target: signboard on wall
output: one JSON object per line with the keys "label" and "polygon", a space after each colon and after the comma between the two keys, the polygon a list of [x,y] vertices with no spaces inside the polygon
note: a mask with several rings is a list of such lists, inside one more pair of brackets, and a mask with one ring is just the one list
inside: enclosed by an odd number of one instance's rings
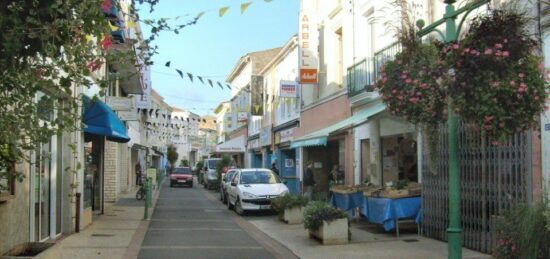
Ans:
{"label": "signboard on wall", "polygon": [[237,120],[240,122],[245,121],[247,121],[248,117],[248,113],[246,112],[238,112],[237,116]]}
{"label": "signboard on wall", "polygon": [[248,141],[248,149],[254,149],[259,148],[259,139],[255,139]]}
{"label": "signboard on wall", "polygon": [[281,80],[280,83],[280,90],[279,95],[280,97],[295,98],[297,97],[297,83],[294,81],[289,81]]}
{"label": "signboard on wall", "polygon": [[138,121],[138,114],[135,108],[134,110],[126,111],[118,111],[117,114],[119,118],[123,121]]}
{"label": "signboard on wall", "polygon": [[265,127],[260,130],[260,145],[263,146],[270,145],[272,142],[272,137],[271,139],[272,134],[271,127]]}
{"label": "signboard on wall", "polygon": [[317,21],[316,16],[312,13],[301,11],[299,17],[299,32],[298,36],[299,52],[300,83],[305,84],[315,84],[319,81],[317,80],[318,68],[318,38]]}
{"label": "signboard on wall", "polygon": [[282,143],[283,142],[291,141],[293,140],[294,128],[290,128],[290,129],[283,130],[279,132],[280,138],[280,140],[278,140]]}
{"label": "signboard on wall", "polygon": [[263,111],[263,76],[259,76],[253,75],[251,77],[251,115],[256,116],[262,116],[264,112]]}
{"label": "signboard on wall", "polygon": [[114,111],[129,111],[133,109],[134,107],[134,98],[132,97],[123,97],[107,96],[106,99],[106,104]]}

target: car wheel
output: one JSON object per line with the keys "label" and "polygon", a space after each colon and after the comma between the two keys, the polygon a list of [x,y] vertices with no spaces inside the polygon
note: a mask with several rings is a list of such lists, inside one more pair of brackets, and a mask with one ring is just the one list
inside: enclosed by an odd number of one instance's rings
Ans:
{"label": "car wheel", "polygon": [[233,206],[231,204],[229,199],[227,199],[227,209],[229,210],[233,209]]}
{"label": "car wheel", "polygon": [[225,204],[228,202],[227,197],[227,193],[225,192],[223,192],[223,198],[222,203]]}
{"label": "car wheel", "polygon": [[245,211],[242,207],[240,200],[240,199],[238,196],[235,202],[235,211],[237,214],[242,216],[245,215]]}
{"label": "car wheel", "polygon": [[173,187],[174,185],[174,183],[172,182],[170,182],[170,187]]}
{"label": "car wheel", "polygon": [[188,186],[191,188],[193,188],[193,184],[192,183]]}
{"label": "car wheel", "polygon": [[221,201],[223,201],[224,197],[223,199],[223,191],[220,190],[219,199]]}

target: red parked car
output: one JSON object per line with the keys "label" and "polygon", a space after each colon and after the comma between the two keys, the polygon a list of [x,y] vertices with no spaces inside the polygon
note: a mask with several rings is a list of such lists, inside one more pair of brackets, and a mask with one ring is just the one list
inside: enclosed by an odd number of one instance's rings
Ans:
{"label": "red parked car", "polygon": [[172,187],[178,185],[186,185],[190,187],[193,187],[193,178],[192,171],[190,167],[177,167],[179,168],[175,168],[170,177],[170,187]]}

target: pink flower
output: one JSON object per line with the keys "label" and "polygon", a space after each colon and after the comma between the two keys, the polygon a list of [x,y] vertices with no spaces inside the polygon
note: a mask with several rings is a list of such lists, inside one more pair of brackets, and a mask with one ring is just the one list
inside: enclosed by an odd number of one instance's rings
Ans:
{"label": "pink flower", "polygon": [[486,123],[492,121],[494,117],[495,116],[490,116],[486,115],[484,118],[484,120]]}
{"label": "pink flower", "polygon": [[545,70],[545,66],[544,63],[541,62],[538,66],[538,68],[541,72]]}
{"label": "pink flower", "polygon": [[107,50],[111,47],[113,43],[111,37],[107,35],[103,37],[105,38],[100,42],[100,46],[101,45],[103,49]]}
{"label": "pink flower", "polygon": [[495,43],[495,48],[500,49],[502,49],[503,45],[499,43],[497,43],[496,45]]}
{"label": "pink flower", "polygon": [[427,83],[423,83],[419,86],[422,88],[428,88],[428,84]]}
{"label": "pink flower", "polygon": [[470,50],[470,48],[465,48],[463,52],[469,52]]}
{"label": "pink flower", "polygon": [[391,94],[396,94],[397,92],[396,88],[395,90],[394,88],[391,92],[393,93]]}
{"label": "pink flower", "polygon": [[491,83],[491,86],[495,88],[499,86],[500,84],[500,82],[499,81],[495,81]]}
{"label": "pink flower", "polygon": [[509,41],[506,39],[504,39],[503,42],[506,43]]}
{"label": "pink flower", "polygon": [[524,73],[520,73],[517,75],[521,78],[524,78],[525,74],[524,76]]}
{"label": "pink flower", "polygon": [[511,86],[515,86],[516,83],[515,80],[511,80],[510,83]]}
{"label": "pink flower", "polygon": [[486,50],[485,48],[484,54],[487,55],[492,55],[493,51],[492,49],[488,48]]}
{"label": "pink flower", "polygon": [[110,0],[103,0],[102,5],[101,3],[100,7],[102,11],[107,13],[111,11],[112,5],[112,4]]}
{"label": "pink flower", "polygon": [[454,49],[458,49],[459,47],[459,45],[457,44],[453,44],[452,47]]}
{"label": "pink flower", "polygon": [[401,101],[403,100],[403,96],[397,96],[396,98]]}
{"label": "pink flower", "polygon": [[402,64],[402,60],[397,60],[397,62],[396,60],[397,64]]}
{"label": "pink flower", "polygon": [[420,92],[416,92],[416,96],[422,96],[422,93]]}
{"label": "pink flower", "polygon": [[536,100],[539,100],[541,98],[538,96],[534,96],[535,101]]}
{"label": "pink flower", "polygon": [[503,57],[509,57],[510,53],[507,51],[503,51],[502,54]]}
{"label": "pink flower", "polygon": [[415,104],[417,103],[419,99],[414,97],[412,98],[410,98],[409,101],[410,103]]}
{"label": "pink flower", "polygon": [[409,84],[413,81],[409,78],[407,78],[405,81],[406,84]]}
{"label": "pink flower", "polygon": [[499,142],[495,140],[491,141],[491,144],[495,146],[498,146],[499,144]]}
{"label": "pink flower", "polygon": [[407,75],[406,74],[402,74],[401,77],[402,79],[406,79],[407,77]]}

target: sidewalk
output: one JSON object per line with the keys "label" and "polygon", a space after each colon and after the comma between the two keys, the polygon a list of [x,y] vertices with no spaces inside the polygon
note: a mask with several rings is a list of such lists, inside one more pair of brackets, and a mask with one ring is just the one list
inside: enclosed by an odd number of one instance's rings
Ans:
{"label": "sidewalk", "polygon": [[[111,259],[124,258],[136,258],[139,252],[139,248],[142,242],[150,221],[142,221],[144,213],[144,201],[138,201],[134,198],[137,189],[124,194],[117,203],[111,204],[105,204],[105,213],[99,217],[83,230],[79,233],[75,233],[57,242],[53,249],[58,249],[62,259],[88,259],[107,258]],[[153,194],[153,205],[149,210],[149,218],[151,217],[161,189],[156,189]]]}
{"label": "sidewalk", "polygon": [[[353,221],[351,229],[352,237],[350,244],[346,245],[323,246],[317,241],[309,238],[308,231],[304,229],[303,224],[293,225],[288,225],[283,223],[274,216],[272,217],[256,217],[247,220],[259,229],[288,248],[299,257],[305,259],[310,258],[314,259],[325,258],[354,258],[399,259],[403,258],[412,259],[416,258],[421,259],[434,259],[447,258],[447,243],[419,236],[410,231],[408,234],[402,233],[398,239],[393,232],[386,233],[377,229],[374,225],[368,224],[363,220],[358,222]],[[467,249],[463,249],[463,258],[468,259],[479,259],[492,258],[489,255]]]}

